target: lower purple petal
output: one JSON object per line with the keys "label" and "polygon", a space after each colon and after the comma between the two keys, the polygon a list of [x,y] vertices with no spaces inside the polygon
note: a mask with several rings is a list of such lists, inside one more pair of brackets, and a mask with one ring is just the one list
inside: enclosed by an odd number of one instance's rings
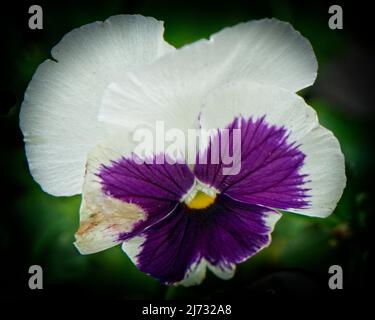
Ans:
{"label": "lower purple petal", "polygon": [[204,259],[215,267],[223,270],[250,257],[268,244],[270,240],[270,233],[273,229],[273,225],[280,216],[278,212],[259,206],[238,202],[225,195],[219,195],[214,205],[205,210],[190,210],[184,204],[180,204],[173,213],[149,228],[141,235],[144,239],[135,258],[136,264],[140,270],[151,275],[168,284],[179,282],[184,279],[190,267]]}

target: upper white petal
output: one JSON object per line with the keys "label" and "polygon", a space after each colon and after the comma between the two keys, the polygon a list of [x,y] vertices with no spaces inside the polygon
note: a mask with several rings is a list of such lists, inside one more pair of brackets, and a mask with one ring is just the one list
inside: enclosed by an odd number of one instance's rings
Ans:
{"label": "upper white petal", "polygon": [[97,115],[105,88],[114,81],[120,81],[126,72],[151,62],[174,49],[163,40],[163,23],[154,19],[137,15],[120,15],[114,16],[103,22],[95,22],[69,32],[52,50],[53,60],[48,59],[39,66],[28,87],[21,107],[20,124],[25,140],[27,157],[32,175],[45,191],[54,195],[70,195],[81,193],[87,152],[108,132],[108,125],[97,122]]}
{"label": "upper white petal", "polygon": [[169,127],[186,128],[195,128],[199,110],[203,99],[211,89],[232,81],[244,79],[264,84],[276,86],[295,92],[312,84],[316,78],[317,70],[317,62],[310,43],[301,34],[294,30],[290,24],[273,19],[266,19],[243,23],[227,28],[215,34],[208,40],[202,40],[186,46],[164,56],[148,66],[127,74],[125,80],[119,83],[113,83],[107,89],[99,115],[100,120],[105,122],[128,126],[132,126],[131,119],[135,117],[141,118],[146,122],[153,122],[157,120],[164,120]]}

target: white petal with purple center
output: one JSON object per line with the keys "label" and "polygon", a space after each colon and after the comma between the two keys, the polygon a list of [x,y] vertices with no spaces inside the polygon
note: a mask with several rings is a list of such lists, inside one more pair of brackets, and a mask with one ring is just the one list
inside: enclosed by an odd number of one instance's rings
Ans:
{"label": "white petal with purple center", "polygon": [[241,170],[240,174],[225,177],[221,174],[210,178],[198,176],[204,183],[210,183],[216,188],[215,183],[226,189],[226,193],[238,200],[303,214],[311,216],[326,217],[333,211],[342,194],[346,182],[344,160],[338,141],[330,131],[320,126],[316,113],[301,97],[284,89],[272,86],[261,85],[251,82],[240,81],[230,84],[212,91],[202,109],[200,120],[201,128],[225,128],[231,125],[242,129],[242,139]]}

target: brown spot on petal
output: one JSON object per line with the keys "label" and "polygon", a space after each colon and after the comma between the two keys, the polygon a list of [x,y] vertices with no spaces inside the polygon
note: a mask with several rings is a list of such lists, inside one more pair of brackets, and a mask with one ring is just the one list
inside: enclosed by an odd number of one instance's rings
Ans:
{"label": "brown spot on petal", "polygon": [[103,250],[117,244],[118,234],[125,232],[130,232],[135,224],[145,218],[145,212],[137,205],[133,203],[127,203],[102,194],[95,193],[89,193],[85,195],[81,208],[81,221],[80,226],[76,234],[76,245],[81,253],[91,253]]}

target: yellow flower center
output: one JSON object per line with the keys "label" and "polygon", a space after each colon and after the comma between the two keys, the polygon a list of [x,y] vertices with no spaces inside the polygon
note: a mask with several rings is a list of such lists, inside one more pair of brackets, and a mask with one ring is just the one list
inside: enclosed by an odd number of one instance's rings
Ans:
{"label": "yellow flower center", "polygon": [[208,207],[213,204],[216,198],[216,195],[211,196],[201,191],[198,191],[192,200],[185,204],[191,209],[204,209]]}

